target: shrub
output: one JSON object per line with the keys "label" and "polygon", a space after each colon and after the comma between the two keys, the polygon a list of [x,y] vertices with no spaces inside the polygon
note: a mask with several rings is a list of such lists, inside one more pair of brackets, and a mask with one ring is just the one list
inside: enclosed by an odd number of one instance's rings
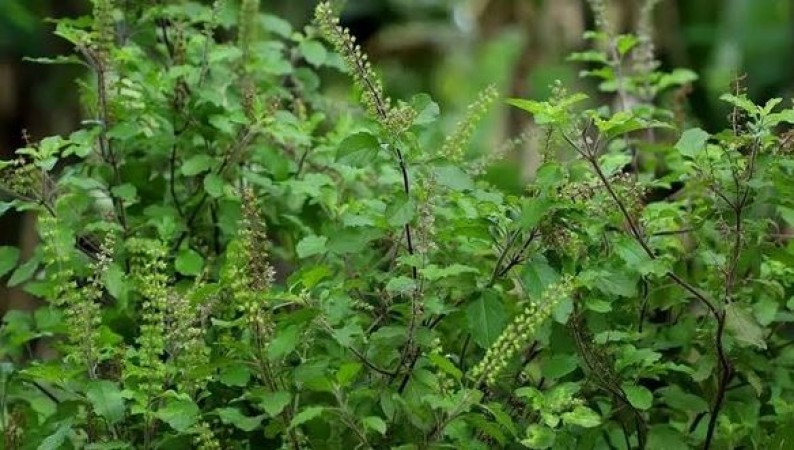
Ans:
{"label": "shrub", "polygon": [[[60,21],[55,32],[73,44],[78,55],[40,62],[83,64],[91,74],[78,82],[88,120],[69,137],[51,136],[19,150],[17,160],[2,162],[4,191],[12,195],[0,207],[37,213],[41,245],[22,263],[17,248],[1,248],[0,275],[50,304],[32,313],[6,314],[0,338],[0,421],[7,448],[405,448],[786,448],[794,418],[791,337],[794,248],[783,230],[793,221],[791,109],[780,108],[780,98],[756,106],[736,87],[722,98],[732,107],[729,129],[714,134],[689,125],[675,91],[696,79],[691,71],[658,71],[650,38],[649,1],[637,36],[612,34],[599,1],[592,0],[599,30],[587,34],[595,49],[573,55],[604,94],[593,101],[558,84],[547,101],[509,99],[543,127],[542,164],[521,196],[493,189],[480,175],[499,154],[473,155],[467,147],[479,120],[499,97],[494,87],[485,88],[452,132],[441,131],[438,105],[422,93],[407,101],[389,100],[375,70],[328,3],[317,6],[314,24],[298,31],[279,18],[260,13],[258,0],[202,6],[191,2],[141,6],[95,0],[92,17]],[[321,72],[346,71],[354,83],[362,106],[337,101],[320,90]],[[58,350],[55,359],[30,359],[30,344],[44,338]]]}

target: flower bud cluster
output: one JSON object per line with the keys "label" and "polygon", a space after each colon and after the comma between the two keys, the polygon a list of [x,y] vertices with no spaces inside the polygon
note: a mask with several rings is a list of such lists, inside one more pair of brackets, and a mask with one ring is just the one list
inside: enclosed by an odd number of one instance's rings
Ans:
{"label": "flower bud cluster", "polygon": [[336,50],[341,56],[361,94],[361,102],[369,114],[381,123],[385,129],[396,135],[401,133],[411,126],[416,115],[416,111],[406,104],[393,105],[391,99],[385,96],[381,80],[375,73],[367,56],[348,29],[340,26],[340,22],[329,2],[322,2],[315,8],[315,22],[322,35]]}
{"label": "flower bud cluster", "polygon": [[209,424],[202,420],[196,427],[194,439],[194,445],[197,450],[220,450],[221,446],[220,443],[214,434]]}
{"label": "flower bud cluster", "polygon": [[258,35],[260,0],[242,0],[240,5],[239,18],[238,22],[239,26],[238,31],[238,44],[242,53],[242,61],[244,66],[248,65],[251,60],[252,45],[256,42]]}
{"label": "flower bud cluster", "polygon": [[134,285],[142,297],[140,325],[140,333],[137,339],[138,347],[137,351],[138,363],[136,367],[129,367],[126,372],[136,375],[140,378],[141,391],[146,393],[151,398],[160,394],[167,375],[163,358],[166,348],[166,326],[168,303],[170,298],[168,284],[169,278],[165,259],[167,252],[163,244],[157,241],[139,238],[134,238],[127,241],[127,247],[131,254],[131,273]]}
{"label": "flower bud cluster", "polygon": [[515,355],[530,343],[538,329],[553,312],[554,308],[564,299],[570,296],[574,287],[573,277],[565,275],[560,281],[548,286],[538,302],[530,301],[522,312],[509,324],[496,341],[487,351],[480,363],[472,369],[471,376],[475,379],[484,378],[487,385],[493,385]]}
{"label": "flower bud cluster", "polygon": [[192,394],[204,387],[209,380],[206,376],[194,376],[195,369],[206,365],[209,361],[210,350],[205,341],[205,327],[200,323],[204,313],[202,304],[197,304],[192,298],[196,289],[201,287],[201,284],[197,284],[192,291],[184,295],[172,294],[169,303],[169,319],[170,323],[169,332],[171,347],[170,352],[174,367],[178,373],[176,382],[180,392]]}
{"label": "flower bud cluster", "polygon": [[[436,373],[441,393],[445,395],[453,393],[455,389],[455,381],[453,377],[443,370],[437,367]],[[444,357],[443,348],[440,338],[437,337],[432,340],[429,354]]]}
{"label": "flower bud cluster", "polygon": [[44,253],[44,262],[47,269],[52,271],[48,278],[52,281],[54,288],[50,299],[53,304],[63,309],[68,331],[68,347],[66,359],[86,368],[89,376],[94,377],[99,356],[99,332],[102,320],[102,314],[99,302],[101,295],[101,276],[107,269],[109,258],[106,253],[95,266],[98,277],[91,280],[88,286],[81,289],[77,283],[73,267],[72,252],[73,237],[65,227],[59,225],[56,219],[50,216],[43,216],[39,223]]}
{"label": "flower bud cluster", "polygon": [[115,29],[114,7],[113,0],[93,0],[93,16],[94,20],[93,27],[93,48],[101,63],[106,62],[109,55],[115,45],[115,38],[116,34]]}
{"label": "flower bud cluster", "polygon": [[469,105],[466,114],[463,119],[459,121],[454,132],[446,138],[441,151],[441,155],[450,161],[455,162],[460,162],[463,160],[465,149],[469,144],[474,133],[476,126],[497,98],[498,92],[494,85],[489,85],[479,93],[478,97],[473,103]]}
{"label": "flower bud cluster", "polygon": [[268,242],[264,224],[256,204],[256,199],[253,191],[249,189],[242,192],[243,218],[237,237],[230,245],[227,251],[228,258],[222,277],[229,287],[234,305],[243,316],[255,338],[262,346],[266,346],[272,336],[273,328],[271,313],[264,303],[262,298],[271,288],[274,282],[275,272],[268,260]]}

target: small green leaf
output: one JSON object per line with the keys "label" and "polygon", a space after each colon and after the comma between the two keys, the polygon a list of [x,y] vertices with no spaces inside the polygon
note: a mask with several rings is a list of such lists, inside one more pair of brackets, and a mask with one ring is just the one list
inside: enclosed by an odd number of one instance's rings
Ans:
{"label": "small green leaf", "polygon": [[210,173],[204,178],[203,183],[205,191],[209,195],[214,198],[218,198],[223,195],[224,181],[218,174]]}
{"label": "small green leaf", "polygon": [[639,43],[639,39],[635,36],[630,34],[625,34],[617,37],[616,47],[620,55],[623,56],[625,55]]}
{"label": "small green leaf", "polygon": [[261,425],[261,421],[266,417],[262,415],[251,417],[245,416],[238,408],[218,408],[216,411],[223,424],[232,425],[241,430],[247,432],[251,432]]}
{"label": "small green leaf", "polygon": [[686,130],[682,135],[674,147],[683,155],[692,158],[696,157],[704,148],[710,136],[708,133],[699,128]]}
{"label": "small green leaf", "polygon": [[586,428],[592,428],[601,424],[601,417],[593,410],[587,407],[579,405],[575,407],[572,411],[568,412],[562,414],[563,421],[568,424],[577,425]]}
{"label": "small green leaf", "polygon": [[338,147],[336,155],[336,161],[343,164],[360,167],[371,165],[375,162],[377,154],[380,149],[380,144],[376,137],[369,133],[363,132],[359,132],[345,138]]}
{"label": "small green leaf", "polygon": [[471,190],[475,187],[474,182],[471,177],[457,166],[445,165],[434,169],[436,180],[440,185],[456,191],[462,191]]}
{"label": "small green leaf", "polygon": [[404,276],[400,276],[391,278],[385,287],[386,291],[391,293],[398,294],[406,294],[411,292],[416,289],[416,285],[415,281],[411,278]]}
{"label": "small green leaf", "polygon": [[38,268],[41,260],[41,255],[37,253],[21,265],[16,268],[7,283],[7,286],[14,287],[30,279]]}
{"label": "small green leaf", "polygon": [[326,243],[328,238],[324,236],[310,235],[303,238],[296,246],[296,251],[299,258],[305,258],[320,254],[325,253],[326,249]]}
{"label": "small green leaf", "polygon": [[266,392],[258,396],[259,402],[259,406],[271,417],[277,417],[291,401],[291,396],[290,392],[278,391],[276,392]]}
{"label": "small green leaf", "polygon": [[354,362],[349,362],[342,365],[339,369],[336,374],[336,379],[340,386],[344,387],[348,386],[353,382],[360,372],[363,367],[362,363]]}
{"label": "small green leaf", "polygon": [[235,363],[224,367],[220,370],[219,381],[223,384],[232,387],[243,387],[247,385],[251,376],[251,371],[247,365],[240,363]]}
{"label": "small green leaf", "polygon": [[107,419],[109,423],[113,424],[119,422],[124,416],[125,409],[123,396],[121,391],[115,383],[105,380],[91,381],[86,390],[86,396],[90,402],[96,414]]}
{"label": "small green leaf", "polygon": [[764,330],[757,322],[750,312],[747,311],[736,303],[729,303],[725,308],[725,329],[743,346],[754,346],[760,349],[766,349],[765,334]]}
{"label": "small green leaf", "polygon": [[268,357],[271,361],[276,361],[281,359],[290,353],[296,348],[301,332],[300,328],[294,325],[286,328],[286,329],[279,331],[270,343],[267,349]]}
{"label": "small green leaf", "polygon": [[488,348],[494,343],[505,326],[507,318],[507,314],[501,301],[496,293],[491,290],[487,290],[475,300],[468,305],[466,309],[466,314],[469,331],[470,331],[475,342],[483,348]]}
{"label": "small green leaf", "polygon": [[211,156],[204,154],[200,154],[190,158],[181,165],[181,173],[186,176],[194,176],[206,171],[212,166],[213,160]]}
{"label": "small green leaf", "polygon": [[545,425],[535,424],[530,424],[526,430],[526,439],[521,440],[521,444],[527,448],[540,450],[545,449],[552,448],[556,439],[555,431]]}
{"label": "small green leaf", "polygon": [[407,199],[404,198],[397,200],[388,207],[386,211],[386,217],[389,225],[395,227],[401,227],[408,223],[414,218],[416,210],[416,206],[413,199]]}
{"label": "small green leaf", "polygon": [[653,403],[653,393],[645,387],[637,385],[623,385],[623,389],[631,405],[640,410],[646,410],[650,409]]}
{"label": "small green leaf", "polygon": [[377,432],[382,435],[385,435],[387,430],[387,425],[385,421],[381,418],[376,416],[369,416],[362,419],[362,423],[365,429],[373,430]]}
{"label": "small green leaf", "polygon": [[175,430],[179,432],[183,432],[187,430],[199,420],[200,409],[193,401],[185,399],[178,400],[170,400],[165,405],[156,412],[156,416]]}
{"label": "small green leaf", "polygon": [[17,264],[19,260],[20,255],[20,251],[16,247],[4,246],[0,248],[0,277],[4,276],[12,270]]}
{"label": "small green leaf", "polygon": [[180,274],[191,276],[196,276],[200,274],[204,265],[204,259],[199,253],[191,249],[182,249],[179,253],[175,261],[175,268]]}
{"label": "small green leaf", "polygon": [[289,427],[290,429],[300,425],[316,418],[322,415],[326,408],[317,406],[313,406],[305,409],[293,417]]}
{"label": "small green leaf", "polygon": [[321,66],[326,61],[327,55],[327,51],[322,44],[314,40],[305,40],[300,43],[299,48],[301,54],[307,62],[316,67]]}

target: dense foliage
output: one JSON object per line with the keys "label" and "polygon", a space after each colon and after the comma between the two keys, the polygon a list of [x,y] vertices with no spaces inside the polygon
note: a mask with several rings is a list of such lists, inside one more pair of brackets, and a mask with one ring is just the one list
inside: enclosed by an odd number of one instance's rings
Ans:
{"label": "dense foliage", "polygon": [[[314,24],[298,31],[275,16],[259,14],[259,1],[218,2],[211,8],[187,1],[153,5],[94,0],[93,17],[59,21],[56,33],[74,45],[78,55],[40,62],[83,64],[91,74],[78,82],[88,120],[70,136],[51,136],[19,150],[16,160],[2,162],[2,210],[35,210],[42,243],[23,261],[16,247],[0,247],[0,275],[50,304],[33,312],[7,313],[0,336],[0,416],[5,448],[177,449],[518,448],[787,448],[794,437],[792,320],[794,316],[794,245],[785,230],[794,223],[793,111],[774,99],[759,107],[746,98],[739,81],[723,98],[731,107],[730,129],[709,133],[688,122],[681,94],[697,74],[684,70],[658,72],[648,19],[635,36],[612,33],[599,0],[591,1],[599,30],[586,34],[594,49],[571,56],[604,93],[593,101],[558,84],[547,101],[508,100],[543,126],[542,165],[521,196],[507,195],[482,180],[488,165],[521,142],[513,141],[482,156],[467,149],[478,121],[500,96],[487,86],[452,131],[439,126],[439,106],[424,93],[405,101],[389,99],[366,56],[327,2],[317,6]],[[321,73],[347,72],[361,101],[347,104],[321,91]],[[31,343],[46,340],[55,356],[31,358]]]}

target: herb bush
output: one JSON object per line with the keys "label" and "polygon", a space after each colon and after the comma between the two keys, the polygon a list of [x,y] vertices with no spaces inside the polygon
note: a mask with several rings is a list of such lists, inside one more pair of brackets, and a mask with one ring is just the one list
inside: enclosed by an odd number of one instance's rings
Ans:
{"label": "herb bush", "polygon": [[[793,109],[782,109],[779,98],[757,106],[743,94],[740,82],[722,97],[732,109],[728,129],[711,134],[688,122],[680,94],[697,75],[685,70],[661,72],[654,58],[648,1],[636,36],[611,33],[600,1],[591,1],[599,30],[586,35],[595,49],[573,55],[604,94],[591,99],[557,85],[548,101],[508,100],[542,126],[542,165],[521,196],[498,191],[482,179],[489,164],[512,147],[477,156],[467,148],[478,121],[499,98],[495,88],[485,88],[453,131],[441,129],[438,106],[425,94],[406,101],[389,100],[365,55],[326,2],[317,6],[314,24],[298,31],[274,16],[260,14],[258,0],[208,6],[190,2],[94,2],[92,17],[58,21],[56,33],[76,46],[76,55],[40,62],[83,64],[91,74],[78,82],[88,120],[70,136],[51,136],[19,150],[16,160],[2,162],[3,209],[36,212],[41,243],[24,262],[15,248],[0,248],[0,275],[49,304],[32,313],[9,312],[0,333],[0,418],[5,448],[175,449],[530,448],[590,449],[791,448],[794,431],[793,328],[794,246],[785,231],[794,221]],[[347,72],[361,100],[359,105],[336,101],[322,92],[318,72]],[[29,349],[36,340],[46,340],[58,356],[34,359]]]}

